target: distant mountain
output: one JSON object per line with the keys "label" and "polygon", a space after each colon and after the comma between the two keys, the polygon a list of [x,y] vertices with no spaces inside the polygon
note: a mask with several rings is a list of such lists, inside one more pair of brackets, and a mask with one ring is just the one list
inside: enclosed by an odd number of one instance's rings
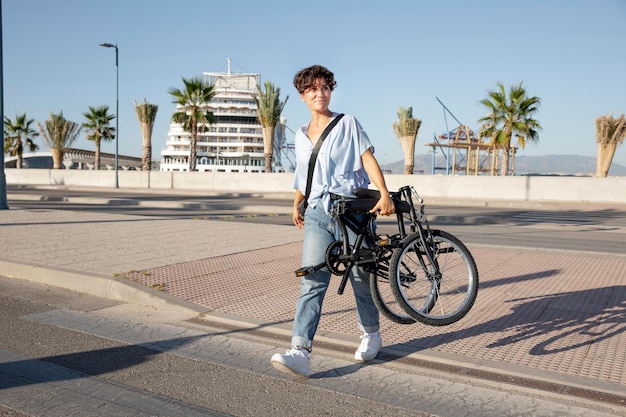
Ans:
{"label": "distant mountain", "polygon": [[[544,156],[516,156],[515,161],[515,175],[578,175],[582,176],[586,175],[591,176],[595,175],[596,163],[596,158],[577,155],[548,155]],[[414,173],[418,174],[431,174],[433,165],[432,154],[415,155],[415,160]],[[382,169],[393,174],[402,174],[404,165],[403,160],[387,164],[381,164]],[[620,164],[612,163],[608,176],[626,176],[626,167]],[[437,174],[445,174],[445,169],[446,165],[445,160],[442,156],[437,156],[435,161],[436,171]]]}

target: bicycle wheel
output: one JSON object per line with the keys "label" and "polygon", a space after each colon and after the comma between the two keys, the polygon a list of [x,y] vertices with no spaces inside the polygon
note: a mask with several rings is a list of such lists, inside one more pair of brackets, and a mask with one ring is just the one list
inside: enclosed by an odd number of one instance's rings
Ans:
{"label": "bicycle wheel", "polygon": [[432,263],[424,250],[419,234],[415,233],[406,237],[398,248],[394,250],[390,263],[390,284],[393,294],[406,313],[416,320],[427,325],[438,326],[448,325],[461,319],[467,314],[475,302],[479,284],[477,267],[471,254],[464,244],[456,237],[444,231],[432,230],[432,241],[428,242],[435,259],[435,264]]}
{"label": "bicycle wheel", "polygon": [[406,311],[401,307],[393,294],[389,281],[389,261],[380,262],[375,272],[370,273],[370,290],[374,303],[382,315],[391,321],[400,324],[413,324],[416,320],[406,313]]}

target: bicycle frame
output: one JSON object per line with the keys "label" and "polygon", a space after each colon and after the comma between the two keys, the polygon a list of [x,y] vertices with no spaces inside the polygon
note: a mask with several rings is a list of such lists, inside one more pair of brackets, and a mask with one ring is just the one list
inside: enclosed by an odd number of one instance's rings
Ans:
{"label": "bicycle frame", "polygon": [[[334,275],[342,275],[342,280],[339,285],[338,294],[343,294],[351,269],[356,266],[369,265],[378,273],[386,273],[383,262],[389,260],[392,251],[399,246],[400,242],[409,234],[418,233],[429,264],[438,269],[435,257],[430,247],[427,243],[430,235],[430,229],[424,215],[424,205],[417,210],[413,201],[414,196],[421,205],[423,201],[412,186],[404,186],[399,191],[390,193],[395,206],[398,233],[383,239],[374,231],[374,224],[377,214],[368,212],[375,206],[381,195],[377,190],[359,189],[355,191],[356,198],[349,198],[341,196],[334,196],[330,215],[336,219],[343,240],[332,243],[327,249],[325,261],[317,265],[301,268],[296,271],[296,276],[301,277],[327,266]],[[356,235],[355,243],[351,246],[348,237],[348,228]],[[419,253],[419,258],[422,268],[427,271],[427,264]],[[337,254],[333,252],[341,249]],[[410,229],[407,233],[407,224]]]}
{"label": "bicycle frame", "polygon": [[[418,213],[413,202],[414,196],[421,205],[423,201],[412,187],[406,186],[391,194],[396,210],[398,233],[385,239],[381,239],[375,232],[373,223],[377,214],[368,212],[378,201],[380,194],[373,190],[357,190],[356,194],[366,198],[349,199],[341,196],[336,200],[331,209],[331,214],[337,221],[342,237],[342,252],[331,259],[327,256],[327,264],[334,263],[345,265],[338,291],[338,295],[343,293],[352,267],[367,264],[373,264],[376,270],[382,267],[381,262],[389,259],[391,253],[408,234],[406,228],[404,215],[407,214],[410,233],[418,233],[430,265],[434,266],[433,276],[437,276],[438,265],[430,247],[426,244],[430,230],[424,215],[424,208],[422,204]],[[351,249],[347,229],[352,230],[356,235],[356,241]],[[426,271],[427,267],[420,252],[418,258],[422,267]],[[371,247],[362,248],[363,243],[369,238]],[[364,218],[360,222],[356,216],[360,213]],[[335,267],[335,272],[341,272]]]}
{"label": "bicycle frame", "polygon": [[[355,198],[332,196],[331,216],[336,220],[342,238],[327,246],[324,262],[317,265],[300,268],[295,275],[301,277],[325,267],[333,274],[342,277],[337,293],[343,293],[353,267],[360,266],[372,274],[369,282],[373,300],[379,310],[389,319],[400,324],[410,324],[416,321],[437,326],[450,324],[465,316],[475,301],[478,289],[478,272],[471,253],[459,239],[448,233],[440,230],[431,230],[424,213],[423,201],[410,185],[390,194],[395,206],[397,233],[381,236],[376,233],[375,225],[376,213],[369,213],[381,197],[377,190],[355,189]],[[407,315],[395,311],[396,301]],[[394,300],[390,302],[387,290],[390,285]],[[356,236],[352,245],[349,240],[349,230]],[[462,270],[469,274],[464,279]],[[414,199],[421,205],[417,209]],[[456,306],[457,299],[461,303]]]}
{"label": "bicycle frame", "polygon": [[[379,263],[375,256],[377,236],[373,230],[374,226],[373,222],[376,218],[376,214],[367,212],[360,214],[365,217],[360,221],[355,217],[360,212],[348,211],[349,200],[341,198],[332,206],[331,215],[336,218],[342,237],[342,253],[337,255],[335,262],[345,265],[345,269],[338,290],[338,294],[343,294],[349,275],[351,269],[355,266],[364,264]],[[352,249],[350,245],[347,228],[351,230],[357,235]],[[368,199],[368,201],[361,200],[360,203],[366,207],[375,205],[376,199]],[[370,247],[362,248],[363,243],[369,238]]]}

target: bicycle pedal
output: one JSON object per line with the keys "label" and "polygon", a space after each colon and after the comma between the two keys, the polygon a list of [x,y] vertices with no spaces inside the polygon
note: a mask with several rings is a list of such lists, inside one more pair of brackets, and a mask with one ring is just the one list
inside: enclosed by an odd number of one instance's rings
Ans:
{"label": "bicycle pedal", "polygon": [[297,277],[302,277],[314,272],[314,268],[310,267],[304,267],[295,271],[296,278]]}
{"label": "bicycle pedal", "polygon": [[377,242],[377,246],[393,246],[395,245],[395,241],[394,239],[390,237],[385,237],[387,238],[382,238]]}

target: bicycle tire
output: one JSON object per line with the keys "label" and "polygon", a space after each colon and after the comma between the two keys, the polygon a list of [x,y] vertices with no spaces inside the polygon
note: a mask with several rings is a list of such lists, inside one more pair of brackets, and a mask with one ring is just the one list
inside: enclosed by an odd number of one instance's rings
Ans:
{"label": "bicycle tire", "polygon": [[398,324],[412,324],[417,321],[406,313],[406,312],[399,304],[391,288],[389,281],[388,266],[389,262],[381,262],[376,269],[376,272],[372,272],[369,277],[370,291],[374,304],[382,315],[389,320]]}
{"label": "bicycle tire", "polygon": [[452,324],[464,317],[471,309],[477,297],[479,283],[478,272],[475,262],[469,250],[460,240],[451,234],[440,230],[431,230],[432,241],[428,242],[438,265],[438,272],[426,256],[419,233],[414,233],[406,237],[394,251],[390,261],[390,284],[395,298],[409,316],[426,325],[441,326]]}

